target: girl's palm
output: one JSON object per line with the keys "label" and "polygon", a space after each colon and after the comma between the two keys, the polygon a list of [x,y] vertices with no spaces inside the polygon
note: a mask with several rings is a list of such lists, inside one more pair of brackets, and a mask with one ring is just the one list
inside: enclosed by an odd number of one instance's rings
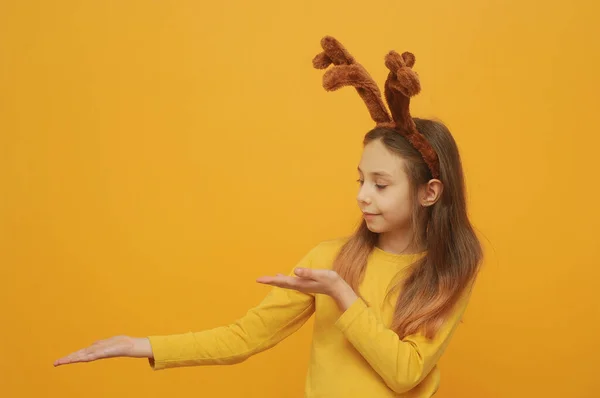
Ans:
{"label": "girl's palm", "polygon": [[116,336],[108,339],[98,341],[90,346],[77,351],[55,361],[53,366],[58,366],[68,364],[82,362],[88,362],[106,358],[123,357],[135,357],[139,358],[146,357],[152,357],[152,350],[148,339],[144,338],[134,338],[126,336]]}

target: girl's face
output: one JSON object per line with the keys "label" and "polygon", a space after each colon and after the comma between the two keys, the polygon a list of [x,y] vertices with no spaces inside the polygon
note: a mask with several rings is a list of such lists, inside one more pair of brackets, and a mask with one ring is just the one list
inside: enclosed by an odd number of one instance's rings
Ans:
{"label": "girl's face", "polygon": [[360,186],[357,198],[358,204],[369,230],[376,233],[383,233],[410,229],[411,223],[411,196],[408,176],[405,171],[403,159],[389,151],[380,140],[375,140],[365,145],[358,169]]}

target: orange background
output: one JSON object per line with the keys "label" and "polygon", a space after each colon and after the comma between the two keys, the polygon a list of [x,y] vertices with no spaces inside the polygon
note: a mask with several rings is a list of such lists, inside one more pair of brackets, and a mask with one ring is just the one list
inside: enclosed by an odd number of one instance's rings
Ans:
{"label": "orange background", "polygon": [[487,260],[464,322],[441,363],[442,381],[439,397],[595,397],[599,394],[598,368],[600,312],[598,285],[600,211],[597,202],[599,126],[596,97],[599,86],[598,5],[591,1],[375,1],[361,7],[344,1],[251,2],[143,1],[5,1],[0,1],[0,296],[2,320],[0,331],[0,394],[4,397],[189,397],[193,396],[302,397],[311,331],[310,324],[278,346],[237,366],[194,368],[152,372],[144,360],[118,359],[53,369],[52,360],[97,340],[117,334],[140,336],[200,330],[232,322],[263,297],[268,289],[253,282],[257,276],[287,271],[318,241],[348,234],[357,220],[355,170],[363,134],[372,126],[363,103],[351,88],[328,94],[320,86],[322,73],[310,67],[323,34],[338,37],[381,84],[387,76],[382,57],[391,49],[415,52],[424,90],[413,102],[413,115],[442,118],[452,130],[463,154],[472,219],[484,238]]}

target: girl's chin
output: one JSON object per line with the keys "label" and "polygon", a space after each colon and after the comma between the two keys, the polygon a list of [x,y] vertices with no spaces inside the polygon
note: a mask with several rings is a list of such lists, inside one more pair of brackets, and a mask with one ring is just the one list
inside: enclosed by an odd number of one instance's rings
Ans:
{"label": "girl's chin", "polygon": [[374,233],[379,233],[386,232],[387,229],[379,222],[369,221],[365,221],[366,225],[369,230],[370,231]]}

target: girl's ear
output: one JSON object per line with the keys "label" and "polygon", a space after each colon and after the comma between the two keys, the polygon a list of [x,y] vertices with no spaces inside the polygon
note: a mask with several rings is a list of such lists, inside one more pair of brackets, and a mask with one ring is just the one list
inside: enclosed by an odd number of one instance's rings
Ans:
{"label": "girl's ear", "polygon": [[432,205],[437,202],[440,198],[442,194],[443,190],[443,184],[440,180],[436,179],[430,179],[427,183],[422,185],[419,189],[419,199],[420,205],[424,207],[428,207]]}

